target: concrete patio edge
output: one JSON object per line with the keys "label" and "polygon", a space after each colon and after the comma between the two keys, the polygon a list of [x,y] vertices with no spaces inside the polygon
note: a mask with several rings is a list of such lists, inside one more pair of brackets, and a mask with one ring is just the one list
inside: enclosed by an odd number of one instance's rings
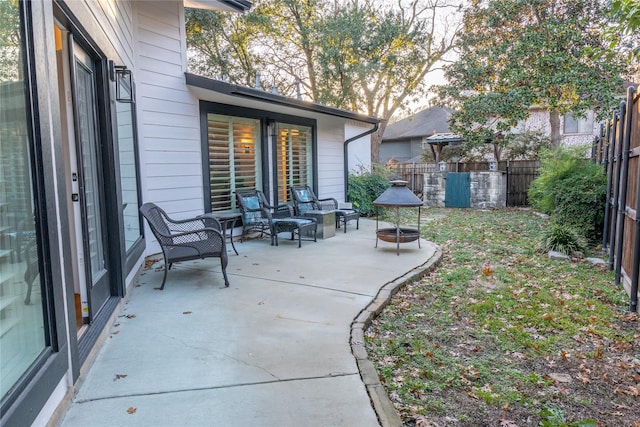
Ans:
{"label": "concrete patio edge", "polygon": [[383,427],[402,427],[402,422],[400,416],[385,391],[379,379],[379,375],[373,363],[369,360],[364,340],[364,332],[387,305],[395,294],[409,281],[418,280],[436,268],[442,257],[442,250],[438,246],[431,258],[421,265],[381,287],[375,297],[356,317],[352,323],[350,341],[351,351],[356,360],[361,378],[365,386],[378,420]]}

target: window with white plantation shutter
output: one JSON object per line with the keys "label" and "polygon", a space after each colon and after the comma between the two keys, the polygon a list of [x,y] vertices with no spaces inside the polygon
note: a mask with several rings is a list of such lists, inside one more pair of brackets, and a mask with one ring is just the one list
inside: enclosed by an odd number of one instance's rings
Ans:
{"label": "window with white plantation shutter", "polygon": [[289,201],[290,197],[288,187],[292,185],[307,185],[312,186],[312,128],[307,126],[297,126],[277,123],[277,152],[274,154],[277,156],[278,178],[277,188],[279,204]]}
{"label": "window with white plantation shutter", "polygon": [[234,193],[236,190],[261,188],[260,157],[260,120],[207,114],[208,136],[208,158],[211,211],[237,210]]}

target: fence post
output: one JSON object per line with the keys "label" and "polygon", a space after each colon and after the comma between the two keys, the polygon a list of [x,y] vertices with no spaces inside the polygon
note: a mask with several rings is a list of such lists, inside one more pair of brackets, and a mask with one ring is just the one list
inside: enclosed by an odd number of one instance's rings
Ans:
{"label": "fence post", "polygon": [[603,250],[607,250],[608,246],[610,222],[610,203],[612,180],[612,172],[609,170],[611,161],[610,150],[612,143],[611,137],[613,124],[615,120],[615,115],[613,119],[606,120],[606,132],[605,139],[606,143],[603,148],[604,160],[604,170],[607,175],[606,200],[605,201],[605,214],[603,230],[603,235],[602,246]]}
{"label": "fence post", "polygon": [[[636,192],[636,205],[635,230],[633,251],[632,255],[633,259],[633,263],[631,277],[630,297],[629,310],[636,313],[638,309],[638,284],[640,272],[640,186],[638,186]],[[633,86],[628,89],[627,105],[629,109],[629,114],[628,114],[630,125],[633,112],[634,105],[638,105],[634,100],[636,94],[636,90]],[[640,184],[640,173],[637,178],[638,180],[638,184]]]}
{"label": "fence post", "polygon": [[622,262],[622,252],[624,244],[623,240],[625,224],[627,185],[630,140],[631,124],[629,114],[627,114],[627,102],[621,102],[620,107],[620,138],[622,142],[621,149],[622,163],[620,169],[620,179],[618,185],[620,191],[618,209],[618,234],[616,239],[617,245],[615,259],[615,283],[617,286],[620,282]]}
{"label": "fence post", "polygon": [[614,265],[614,255],[617,213],[617,205],[619,190],[619,167],[620,163],[618,159],[619,149],[616,152],[617,139],[618,141],[617,131],[619,120],[619,112],[615,111],[612,131],[610,165],[610,172],[613,181],[614,165],[616,174],[614,187],[612,180],[611,189],[614,197],[609,200],[611,212],[610,213],[609,244],[609,269],[613,271]]}

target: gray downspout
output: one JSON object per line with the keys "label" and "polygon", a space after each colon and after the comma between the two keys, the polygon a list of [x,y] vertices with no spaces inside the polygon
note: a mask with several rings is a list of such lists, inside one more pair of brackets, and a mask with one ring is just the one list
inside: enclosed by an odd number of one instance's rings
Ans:
{"label": "gray downspout", "polygon": [[348,144],[358,139],[376,132],[378,130],[380,122],[376,122],[373,128],[365,132],[352,137],[344,141],[343,146],[343,151],[344,175],[344,199],[346,203],[348,200],[348,177],[349,173],[348,156]]}

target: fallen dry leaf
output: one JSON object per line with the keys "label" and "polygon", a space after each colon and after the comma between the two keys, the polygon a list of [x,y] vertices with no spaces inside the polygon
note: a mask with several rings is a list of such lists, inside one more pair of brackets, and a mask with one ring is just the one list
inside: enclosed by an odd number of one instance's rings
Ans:
{"label": "fallen dry leaf", "polygon": [[638,319],[638,314],[636,313],[630,313],[620,317],[622,321],[627,322],[637,321]]}
{"label": "fallen dry leaf", "polygon": [[550,378],[559,383],[569,383],[572,381],[572,377],[568,374],[560,373],[550,373],[549,376]]}
{"label": "fallen dry leaf", "polygon": [[133,407],[129,407],[131,408],[128,408],[127,412],[128,414],[132,414],[136,413],[137,409],[138,408]]}

